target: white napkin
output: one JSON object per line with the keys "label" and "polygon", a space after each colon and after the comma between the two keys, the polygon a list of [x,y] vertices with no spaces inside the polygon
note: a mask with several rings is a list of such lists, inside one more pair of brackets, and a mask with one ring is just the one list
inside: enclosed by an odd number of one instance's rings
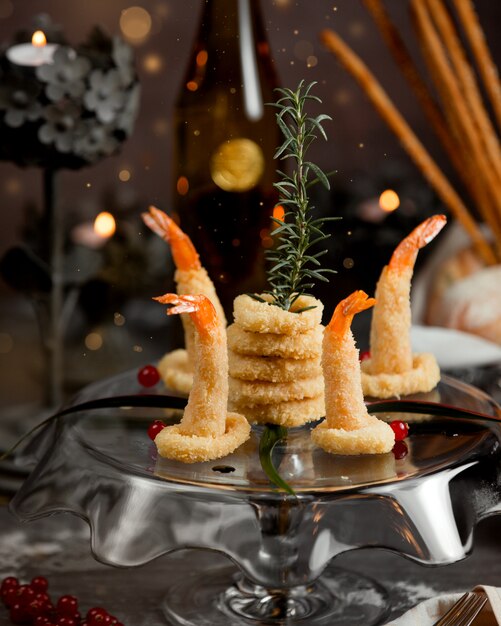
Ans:
{"label": "white napkin", "polygon": [[411,329],[411,339],[414,352],[430,352],[434,354],[441,368],[446,369],[476,367],[497,363],[501,363],[501,346],[477,336],[457,330],[438,327],[413,325]]}
{"label": "white napkin", "polygon": [[[387,623],[386,626],[432,626],[438,619],[444,615],[447,611],[463,594],[459,593],[440,596],[425,601],[410,610],[396,620]],[[474,590],[483,590],[487,595],[489,601],[474,622],[475,626],[501,626],[501,588],[486,586],[478,586]]]}

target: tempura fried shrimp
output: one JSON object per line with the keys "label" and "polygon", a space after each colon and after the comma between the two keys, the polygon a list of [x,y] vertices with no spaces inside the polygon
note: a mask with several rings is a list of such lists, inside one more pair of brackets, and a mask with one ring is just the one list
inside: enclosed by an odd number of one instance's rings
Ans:
{"label": "tempura fried shrimp", "polygon": [[295,381],[301,379],[317,377],[322,375],[322,371],[320,357],[302,359],[298,359],[244,355],[240,355],[230,349],[228,354],[229,358],[229,373],[231,377],[250,381],[257,380],[280,383]]}
{"label": "tempura fried shrimp", "polygon": [[[142,218],[144,222],[150,229],[167,242],[170,246],[176,270],[174,278],[178,295],[204,294],[212,303],[226,326],[226,319],[214,286],[205,269],[201,265],[198,253],[190,239],[168,215],[151,205],[148,213],[143,213]],[[165,384],[178,391],[185,392],[191,388],[191,383],[189,379],[189,371],[193,371],[194,365],[194,339],[195,333],[193,323],[188,315],[181,315],[184,331],[186,349],[188,353],[187,362],[188,366],[183,376],[179,377],[168,361],[164,362],[163,371],[163,377]],[[179,382],[181,386],[174,386]]]}
{"label": "tempura fried shrimp", "polygon": [[239,412],[245,415],[248,420],[253,423],[271,423],[289,427],[294,427],[301,426],[308,422],[314,421],[320,419],[325,413],[324,394],[322,393],[316,397],[290,401],[258,405],[252,406],[248,406],[243,403],[231,401],[229,405],[231,409]]}
{"label": "tempura fried shrimp", "polygon": [[392,449],[394,442],[394,434],[390,426],[368,413],[364,400],[362,389],[358,353],[350,327],[355,314],[371,307],[375,301],[362,291],[356,291],[337,305],[331,320],[324,333],[322,360],[325,384],[325,403],[326,415],[325,420],[312,431],[311,435],[314,442],[328,452],[347,455],[385,453]]}
{"label": "tempura fried shrimp", "polygon": [[188,360],[188,352],[184,349],[178,349],[164,355],[157,364],[157,368],[164,383],[170,389],[187,394],[190,392],[193,382],[193,373],[191,365]]}
{"label": "tempura fried shrimp", "polygon": [[312,330],[298,335],[279,335],[272,333],[257,333],[244,330],[235,324],[227,327],[228,344],[231,350],[241,355],[280,357],[295,359],[315,358],[321,355],[322,347],[323,326],[319,325]]}
{"label": "tempura fried shrimp", "polygon": [[227,413],[228,389],[228,369],[226,335],[223,323],[209,299],[203,295],[192,296],[186,295],[167,294],[155,299],[162,303],[176,305],[167,311],[169,315],[184,313],[190,314],[195,328],[195,367],[193,377],[193,384],[181,422],[177,425],[164,428],[154,439],[160,455],[188,463],[206,461],[222,457],[232,452],[250,436],[250,427],[244,416],[236,413]]}
{"label": "tempura fried shrimp", "polygon": [[268,404],[274,402],[284,402],[301,399],[315,397],[321,394],[323,389],[323,377],[321,375],[313,378],[301,379],[290,382],[277,383],[262,381],[249,381],[239,380],[230,376],[229,379],[229,392],[232,400],[243,403],[247,406],[254,406],[260,404]]}
{"label": "tempura fried shrimp", "polygon": [[[273,297],[268,294],[260,294],[259,297],[267,302],[260,302],[248,295],[244,294],[234,299],[234,320],[236,324],[246,331],[262,333],[269,333],[291,335],[308,331],[313,329],[321,323],[323,308],[322,302],[310,296],[299,296],[292,306],[291,310],[287,311],[277,306],[272,306]],[[302,309],[309,309],[299,313],[294,312]]]}
{"label": "tempura fried shrimp", "polygon": [[[377,303],[373,312],[370,340],[371,358],[364,361],[362,365],[362,382],[365,394],[383,398],[406,393],[430,390],[437,384],[440,376],[434,357],[430,355],[424,359],[414,359],[412,352],[410,334],[411,320],[410,297],[411,280],[418,251],[433,239],[445,225],[447,219],[442,215],[435,215],[422,223],[397,246],[388,265],[383,270],[377,286],[375,295]],[[393,376],[390,394],[387,374]],[[401,376],[401,385],[396,379]],[[416,366],[419,371],[414,373]]]}
{"label": "tempura fried shrimp", "polygon": [[[408,395],[431,390],[437,385],[440,380],[440,369],[434,355],[430,353],[420,353],[413,356],[412,368],[407,372],[398,374],[382,373],[375,375],[370,375],[362,371],[362,382],[364,394],[368,396],[380,398],[388,398],[396,396]],[[362,362],[362,369],[364,366],[364,362]]]}

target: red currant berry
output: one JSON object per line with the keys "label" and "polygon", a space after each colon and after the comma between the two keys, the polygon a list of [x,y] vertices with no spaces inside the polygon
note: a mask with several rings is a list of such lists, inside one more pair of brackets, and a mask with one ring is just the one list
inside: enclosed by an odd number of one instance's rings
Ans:
{"label": "red currant berry", "polygon": [[100,607],[93,607],[87,612],[86,619],[90,626],[98,626],[104,623],[104,618],[108,616],[108,612],[104,609]]}
{"label": "red currant berry", "polygon": [[361,351],[359,355],[359,358],[360,362],[364,361],[371,358],[371,354],[370,350],[365,350],[367,351]]}
{"label": "red currant berry", "polygon": [[69,595],[63,595],[57,602],[56,609],[58,613],[62,616],[73,616],[77,612],[78,608],[78,600],[75,596]]}
{"label": "red currant berry", "polygon": [[150,439],[154,440],[157,435],[165,428],[165,424],[160,420],[155,420],[149,427],[147,432]]}
{"label": "red currant berry", "polygon": [[33,578],[30,584],[30,587],[35,591],[40,593],[42,592],[46,592],[48,588],[48,582],[46,578],[42,576],[38,576],[34,578]]}
{"label": "red currant berry", "polygon": [[1,596],[4,604],[8,608],[12,606],[18,602],[19,595],[17,587],[9,587],[3,591]]}
{"label": "red currant berry", "polygon": [[23,584],[17,588],[19,603],[26,606],[28,604],[35,598],[36,593],[28,584]]}
{"label": "red currant berry", "polygon": [[26,624],[32,622],[32,616],[28,612],[25,606],[18,602],[18,603],[14,604],[10,609],[10,617],[11,621],[15,624]]}
{"label": "red currant berry", "polygon": [[76,620],[72,617],[65,615],[64,616],[58,617],[56,624],[58,626],[78,626],[78,624]]}
{"label": "red currant berry", "polygon": [[40,600],[35,598],[30,603],[26,605],[26,609],[29,614],[34,618],[46,614],[46,603]]}
{"label": "red currant berry", "polygon": [[17,578],[13,577],[6,577],[6,578],[2,580],[0,587],[0,594],[4,594],[3,593],[6,589],[15,588],[19,587],[19,582]]}
{"label": "red currant berry", "polygon": [[393,452],[394,457],[396,460],[400,460],[404,458],[408,453],[408,449],[407,444],[403,441],[397,441],[394,445],[392,452]]}
{"label": "red currant berry", "polygon": [[160,375],[156,367],[151,365],[147,365],[139,370],[138,375],[138,381],[142,386],[147,387],[153,387],[158,383],[160,379]]}
{"label": "red currant berry", "polygon": [[393,431],[395,436],[395,441],[401,441],[407,437],[409,430],[408,425],[404,422],[400,420],[394,420],[389,424]]}
{"label": "red currant berry", "polygon": [[36,617],[34,622],[34,626],[47,626],[50,622],[48,617],[43,615],[40,615]]}

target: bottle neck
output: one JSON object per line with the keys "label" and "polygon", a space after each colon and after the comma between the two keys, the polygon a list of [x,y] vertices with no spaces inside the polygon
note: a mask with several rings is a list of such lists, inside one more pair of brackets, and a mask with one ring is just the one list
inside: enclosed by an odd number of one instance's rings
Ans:
{"label": "bottle neck", "polygon": [[[205,0],[196,43],[195,54],[196,63],[190,67],[189,73],[194,85],[201,86],[204,81],[209,79],[217,83],[232,85],[242,92],[243,105],[248,119],[255,122],[263,117],[264,109],[262,88],[263,80],[262,71],[268,72],[268,78],[264,82],[270,83],[269,78],[275,79],[269,55],[269,50],[258,0]],[[273,87],[276,81],[272,79]]]}

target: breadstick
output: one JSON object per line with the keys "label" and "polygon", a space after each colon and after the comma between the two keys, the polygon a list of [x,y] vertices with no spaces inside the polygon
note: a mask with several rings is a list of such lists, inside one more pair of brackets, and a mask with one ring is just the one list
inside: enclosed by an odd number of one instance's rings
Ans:
{"label": "breadstick", "polygon": [[[450,105],[449,101],[452,97],[446,83],[442,80],[437,68],[436,60],[428,46],[423,44],[422,53],[440,99],[443,103],[449,131],[457,143],[456,151],[459,159],[463,162],[462,168],[468,171],[474,182],[471,189],[475,204],[485,221],[489,223],[493,221],[496,214],[495,201],[490,190],[484,180],[483,172],[478,170],[479,165],[473,156],[473,152],[470,143],[463,130],[463,123],[456,108]],[[419,32],[420,25],[416,22],[416,28]],[[494,224],[492,228],[494,233]]]}
{"label": "breadstick", "polygon": [[450,15],[444,5],[442,0],[427,0],[430,14],[434,20],[457,76],[463,96],[477,127],[488,157],[498,177],[501,178],[501,153],[498,138],[483,104],[482,99],[475,76],[468,61]]}
{"label": "breadstick", "polygon": [[414,20],[421,37],[422,47],[438,88],[445,93],[443,101],[445,107],[450,107],[450,111],[455,115],[460,130],[464,135],[472,154],[473,159],[477,166],[478,175],[481,176],[492,199],[496,210],[492,210],[491,205],[482,205],[478,207],[486,221],[489,225],[498,242],[501,242],[501,226],[499,220],[501,213],[501,186],[500,182],[494,173],[487,158],[462,94],[445,54],[426,7],[422,0],[411,0],[411,8]]}
{"label": "breadstick", "polygon": [[469,157],[469,151],[464,149],[459,150],[455,142],[462,143],[462,133],[455,127],[452,134],[444,116],[431,96],[426,84],[422,79],[400,33],[391,20],[381,0],[364,0],[364,4],[372,16],[384,40],[397,64],[416,95],[424,112],[433,128],[457,173],[477,206],[492,203],[478,177],[474,172],[474,168]]}
{"label": "breadstick", "polygon": [[481,256],[487,264],[496,264],[495,254],[460,198],[407,123],[377,80],[361,60],[341,39],[337,34],[327,28],[321,34],[321,40],[328,49],[335,54],[345,67],[361,85],[364,91],[379,113],[399,139],[406,150],[447,207],[468,233]]}
{"label": "breadstick", "polygon": [[501,130],[501,86],[497,68],[493,61],[488,47],[486,43],[484,34],[471,0],[453,0],[457,12],[463,28],[472,50],[478,69],[491,102],[496,118],[499,129]]}

